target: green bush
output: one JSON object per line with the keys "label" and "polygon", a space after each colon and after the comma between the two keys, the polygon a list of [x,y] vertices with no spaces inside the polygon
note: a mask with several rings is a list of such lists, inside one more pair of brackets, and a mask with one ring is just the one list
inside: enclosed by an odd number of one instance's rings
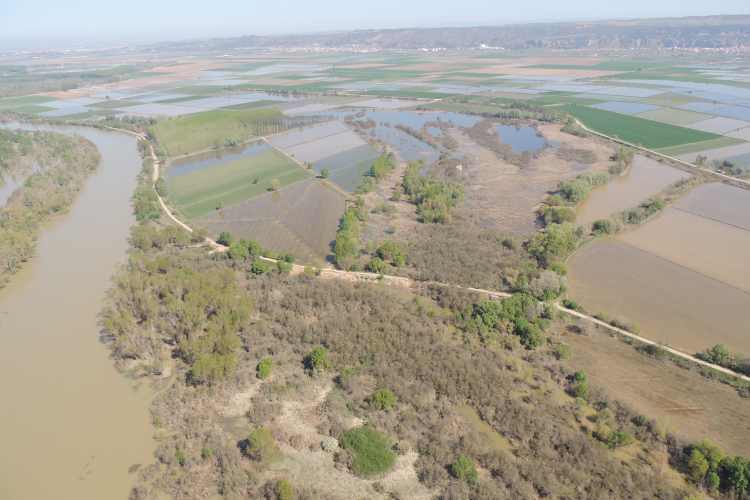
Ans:
{"label": "green bush", "polygon": [[281,259],[285,261],[283,262],[292,263],[296,260],[296,258],[295,254],[291,253],[287,253],[280,256],[280,260]]}
{"label": "green bush", "polygon": [[233,241],[234,241],[232,236],[229,232],[225,231],[222,231],[219,236],[218,243],[228,247],[232,245]]}
{"label": "green bush", "polygon": [[568,359],[572,354],[572,349],[570,346],[563,344],[558,344],[553,347],[553,352],[557,359],[562,360]]}
{"label": "green bush", "polygon": [[341,446],[355,454],[351,467],[359,476],[367,478],[377,474],[385,472],[390,469],[395,462],[395,454],[391,449],[390,443],[376,430],[369,428],[362,427],[360,428],[347,430],[342,435],[340,441]]}
{"label": "green bush", "polygon": [[327,352],[328,352],[326,348],[322,346],[317,346],[312,352],[309,357],[309,361],[311,368],[315,371],[327,371],[330,367],[330,363]]}
{"label": "green bush", "polygon": [[381,258],[377,257],[373,257],[370,261],[367,266],[367,270],[373,273],[383,273],[387,270],[388,266]]}
{"label": "green bush", "polygon": [[286,479],[282,478],[279,481],[274,491],[276,493],[278,500],[292,500],[293,496],[293,489],[290,483]]}
{"label": "green bush", "polygon": [[614,431],[609,434],[606,442],[610,448],[615,449],[620,447],[625,446],[634,442],[633,436],[627,432],[621,431]]}
{"label": "green bush", "polygon": [[586,372],[582,369],[574,373],[574,379],[578,382],[587,382],[587,376]]}
{"label": "green bush", "polygon": [[246,448],[246,453],[252,458],[260,461],[267,457],[275,448],[275,443],[269,429],[265,428],[260,428],[251,432],[248,438]]}
{"label": "green bush", "polygon": [[327,167],[323,167],[321,170],[321,177],[323,178],[327,178],[329,175],[329,170]]}
{"label": "green bush", "polygon": [[177,458],[180,465],[183,466],[185,463],[185,459],[184,452],[181,450],[177,450],[176,455]]}
{"label": "green bush", "polygon": [[285,262],[279,259],[276,263],[277,272],[280,274],[290,274],[293,269],[293,264]]}
{"label": "green bush", "polygon": [[210,449],[205,449],[202,454],[203,458],[206,459],[210,459],[212,456],[212,450]]}
{"label": "green bush", "polygon": [[269,267],[266,263],[262,261],[258,261],[258,262],[253,263],[251,270],[254,275],[261,275],[266,273],[269,271]]}
{"label": "green bush", "polygon": [[469,458],[459,458],[451,464],[451,472],[454,477],[465,480],[472,485],[475,485],[478,479],[478,474],[473,459]]}
{"label": "green bush", "polygon": [[373,396],[374,401],[379,405],[382,410],[385,410],[392,406],[395,402],[395,397],[390,390],[381,389],[376,391]]}
{"label": "green bush", "polygon": [[227,252],[227,254],[231,259],[236,260],[245,260],[249,255],[249,250],[244,246],[239,243],[232,243],[232,244]]}
{"label": "green bush", "polygon": [[257,369],[257,377],[261,379],[266,379],[271,373],[275,363],[272,357],[267,357],[262,360],[257,366],[256,371]]}
{"label": "green bush", "polygon": [[575,387],[573,392],[576,397],[579,397],[587,401],[589,397],[589,385],[585,382],[579,382]]}

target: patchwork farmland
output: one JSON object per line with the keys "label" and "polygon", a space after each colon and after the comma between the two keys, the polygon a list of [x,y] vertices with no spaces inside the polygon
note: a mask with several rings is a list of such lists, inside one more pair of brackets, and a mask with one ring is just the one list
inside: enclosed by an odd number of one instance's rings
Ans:
{"label": "patchwork farmland", "polygon": [[230,206],[264,194],[272,190],[271,181],[277,178],[282,188],[310,177],[312,175],[276,151],[272,150],[174,177],[170,179],[169,186],[174,203],[183,215],[189,219],[200,217],[216,210],[220,206]]}
{"label": "patchwork farmland", "polygon": [[328,182],[318,179],[310,179],[285,188],[238,204],[231,207],[209,213],[192,221],[193,227],[202,227],[208,230],[210,235],[215,238],[223,231],[229,231],[235,239],[244,238],[258,241],[263,247],[278,253],[294,253],[299,262],[322,265],[332,252],[331,245],[335,238],[339,222],[345,208],[345,199]]}

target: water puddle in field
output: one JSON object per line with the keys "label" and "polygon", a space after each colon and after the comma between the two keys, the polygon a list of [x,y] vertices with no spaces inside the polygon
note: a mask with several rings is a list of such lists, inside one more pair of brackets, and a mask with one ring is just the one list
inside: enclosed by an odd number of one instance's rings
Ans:
{"label": "water puddle in field", "polygon": [[465,405],[460,407],[456,408],[457,413],[467,419],[473,429],[484,439],[484,443],[488,445],[491,449],[501,451],[512,452],[514,449],[509,440],[496,431],[489,425],[482,421],[477,411],[469,405]]}
{"label": "water puddle in field", "polygon": [[636,155],[632,165],[624,175],[611,177],[609,182],[592,189],[590,196],[576,207],[576,224],[588,224],[600,219],[607,218],[613,213],[637,206],[651,196],[661,191],[671,184],[680,179],[692,177],[689,173],[640,155]]}
{"label": "water puddle in field", "polygon": [[255,140],[237,147],[224,148],[220,149],[212,150],[172,160],[169,164],[168,177],[169,178],[196,171],[220,164],[251,156],[273,149],[270,145],[261,140]]}
{"label": "water puddle in field", "polygon": [[[90,176],[67,214],[45,224],[37,244],[37,256],[25,264],[0,293],[0,386],[5,410],[0,417],[0,441],[4,444],[0,458],[0,498],[19,500],[57,499],[78,500],[125,499],[135,479],[127,470],[135,463],[147,464],[154,461],[153,427],[150,423],[149,410],[154,394],[143,380],[133,380],[118,373],[113,366],[102,332],[102,302],[118,264],[126,259],[130,226],[134,224],[131,198],[141,166],[135,139],[124,134],[85,127],[59,127],[10,124],[11,128],[18,128],[80,134],[94,143],[103,157],[99,170]],[[44,479],[40,480],[39,471],[44,471]]]}

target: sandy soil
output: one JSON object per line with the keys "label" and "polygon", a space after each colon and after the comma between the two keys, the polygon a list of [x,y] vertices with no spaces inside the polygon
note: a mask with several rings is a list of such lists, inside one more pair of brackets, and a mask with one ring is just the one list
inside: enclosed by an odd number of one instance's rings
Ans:
{"label": "sandy soil", "polygon": [[750,455],[750,428],[745,417],[750,410],[750,399],[743,399],[736,390],[722,383],[711,381],[697,373],[678,367],[670,362],[660,362],[639,353],[632,347],[597,330],[588,336],[567,332],[561,325],[555,328],[563,335],[563,340],[573,348],[573,354],[568,363],[572,369],[585,369],[593,386],[604,387],[607,392],[650,418],[667,417],[671,425],[679,429],[681,435],[691,441],[697,441],[705,438],[721,446],[730,454]]}
{"label": "sandy soil", "polygon": [[[552,149],[539,154],[530,168],[522,170],[497,158],[495,154],[483,148],[471,147],[476,145],[456,129],[452,134],[460,144],[460,150],[466,151],[475,156],[473,165],[469,168],[466,201],[461,205],[478,218],[484,226],[494,227],[504,233],[523,236],[528,236],[538,229],[536,211],[540,205],[556,187],[560,179],[574,179],[580,172],[573,169],[576,163],[560,159]],[[591,170],[596,172],[608,170],[613,150],[608,146],[590,139],[586,139],[561,132],[559,124],[541,124],[539,129],[549,141],[563,143],[569,147],[594,151],[598,160],[591,165]]]}

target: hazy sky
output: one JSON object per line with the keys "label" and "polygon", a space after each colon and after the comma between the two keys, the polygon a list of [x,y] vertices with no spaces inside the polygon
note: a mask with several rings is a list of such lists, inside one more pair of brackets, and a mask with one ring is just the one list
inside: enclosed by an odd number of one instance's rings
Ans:
{"label": "hazy sky", "polygon": [[379,0],[373,1],[225,0],[221,1],[163,0],[96,1],[92,0],[0,0],[0,44],[6,47],[51,42],[73,43],[97,41],[155,41],[250,35],[282,34],[377,28],[393,28],[462,23],[489,25],[503,22],[660,17],[674,17],[725,14],[750,14],[749,0],[725,0],[719,3],[694,0],[630,0],[624,3],[598,0],[534,0],[530,1],[486,0]]}

